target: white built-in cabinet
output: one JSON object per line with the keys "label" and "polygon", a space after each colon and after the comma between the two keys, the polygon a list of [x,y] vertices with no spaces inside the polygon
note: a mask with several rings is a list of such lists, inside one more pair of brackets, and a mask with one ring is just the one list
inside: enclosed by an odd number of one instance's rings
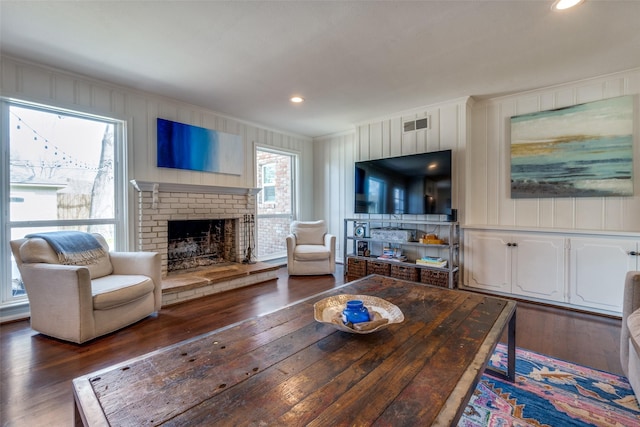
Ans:
{"label": "white built-in cabinet", "polygon": [[592,311],[619,314],[622,310],[624,279],[627,271],[640,269],[640,235],[597,235],[582,233],[575,233],[473,229],[465,229],[463,235],[463,261],[464,267],[463,288],[476,289],[500,294],[511,295],[537,301],[555,303]]}
{"label": "white built-in cabinet", "polygon": [[569,302],[576,305],[591,307],[618,312],[622,310],[623,290],[623,284],[626,272],[640,269],[640,238],[575,237],[570,239],[570,269],[571,273],[569,281]]}
{"label": "white built-in cabinet", "polygon": [[565,301],[565,282],[564,238],[551,235],[519,233],[470,231],[465,234],[465,286],[555,301]]}

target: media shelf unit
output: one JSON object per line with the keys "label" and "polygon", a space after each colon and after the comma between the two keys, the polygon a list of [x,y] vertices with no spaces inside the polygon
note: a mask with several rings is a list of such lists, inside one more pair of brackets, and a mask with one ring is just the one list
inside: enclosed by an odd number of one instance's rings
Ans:
{"label": "media shelf unit", "polygon": [[[344,234],[343,239],[345,275],[351,280],[371,274],[378,274],[435,285],[452,289],[457,287],[459,275],[459,226],[458,222],[420,220],[378,219],[346,218],[344,222]],[[384,247],[399,249],[407,257],[406,261],[379,259]],[[425,256],[437,256],[447,260],[447,267],[441,268],[416,263],[416,260]],[[434,233],[443,240],[442,244],[419,243],[420,236]],[[357,250],[366,244],[369,254]]]}

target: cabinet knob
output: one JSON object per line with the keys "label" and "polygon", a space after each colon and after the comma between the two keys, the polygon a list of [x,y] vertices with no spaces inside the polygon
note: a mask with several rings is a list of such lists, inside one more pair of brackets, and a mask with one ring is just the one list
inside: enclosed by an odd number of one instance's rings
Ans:
{"label": "cabinet knob", "polygon": [[509,242],[511,243],[507,243],[507,246],[510,247],[516,247],[518,246],[517,243],[513,243]]}
{"label": "cabinet knob", "polygon": [[633,256],[637,256],[640,255],[640,253],[635,251],[631,251],[630,250],[629,255]]}

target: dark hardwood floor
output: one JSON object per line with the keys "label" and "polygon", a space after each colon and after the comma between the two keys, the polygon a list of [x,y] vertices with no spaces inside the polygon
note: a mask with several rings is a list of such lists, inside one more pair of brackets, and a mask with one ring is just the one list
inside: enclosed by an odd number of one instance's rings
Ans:
{"label": "dark hardwood floor", "polygon": [[[129,327],[80,346],[45,337],[30,329],[27,320],[0,325],[1,384],[0,393],[0,417],[2,426],[71,426],[73,421],[72,379],[163,347],[257,315],[263,314],[317,293],[339,286],[344,283],[341,265],[334,276],[302,277],[288,277],[285,267],[279,270],[279,279],[272,281],[164,308],[158,315],[143,320]],[[519,302],[517,313],[517,346],[620,375],[619,344],[620,320]]]}

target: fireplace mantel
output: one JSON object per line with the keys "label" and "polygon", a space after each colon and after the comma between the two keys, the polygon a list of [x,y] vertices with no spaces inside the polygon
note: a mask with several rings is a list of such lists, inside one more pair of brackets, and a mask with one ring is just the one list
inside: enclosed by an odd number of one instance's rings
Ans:
{"label": "fireplace mantel", "polygon": [[130,182],[138,192],[147,191],[154,191],[154,186],[157,185],[157,191],[162,192],[185,193],[221,194],[242,195],[255,195],[262,189],[260,188],[226,187],[195,184],[165,183],[160,183],[136,180],[131,180]]}

